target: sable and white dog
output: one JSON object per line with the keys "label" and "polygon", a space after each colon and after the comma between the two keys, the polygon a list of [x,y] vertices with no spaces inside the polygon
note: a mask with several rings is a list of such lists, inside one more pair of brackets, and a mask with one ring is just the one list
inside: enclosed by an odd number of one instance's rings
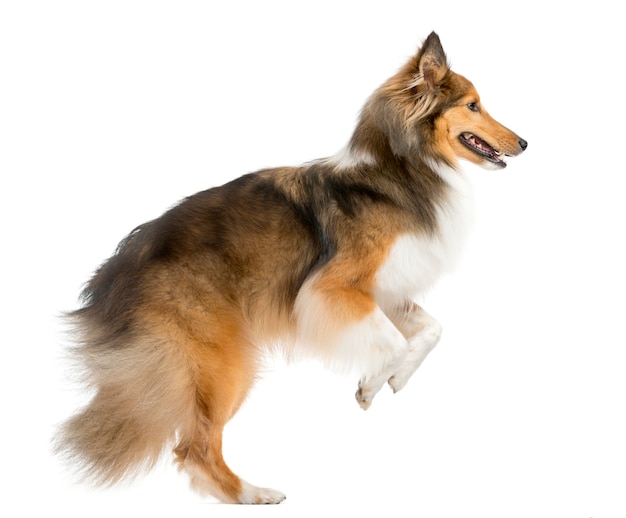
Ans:
{"label": "sable and white dog", "polygon": [[440,338],[441,326],[412,300],[457,260],[467,225],[468,181],[458,165],[459,158],[493,169],[505,167],[504,157],[520,154],[528,143],[490,117],[471,82],[450,70],[438,36],[431,32],[415,56],[373,94],[364,107],[350,142],[341,154],[301,166],[262,170],[187,198],[159,218],[139,226],[122,241],[114,255],[99,268],[82,293],[83,307],[70,314],[78,341],[75,351],[94,395],[87,406],[61,426],[56,442],[57,451],[76,461],[84,478],[109,485],[154,465],[167,446],[173,447],[179,467],[190,475],[193,487],[229,503],[280,503],[285,497],[278,491],[252,486],[233,473],[222,458],[222,428],[239,408],[254,381],[265,350],[278,347],[291,355],[310,354],[329,364],[356,367],[362,373],[355,398],[364,410],[385,383],[400,391]]}

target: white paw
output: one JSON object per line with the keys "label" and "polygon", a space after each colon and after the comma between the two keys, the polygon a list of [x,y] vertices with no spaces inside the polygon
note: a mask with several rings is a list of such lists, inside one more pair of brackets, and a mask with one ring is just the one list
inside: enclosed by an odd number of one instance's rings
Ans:
{"label": "white paw", "polygon": [[360,407],[364,410],[366,410],[370,407],[374,397],[380,390],[384,384],[385,378],[378,377],[372,379],[362,378],[359,382],[357,391],[355,397]]}
{"label": "white paw", "polygon": [[279,491],[267,488],[260,488],[247,483],[248,482],[242,481],[242,490],[238,499],[238,503],[243,504],[278,504],[285,500],[286,496]]}
{"label": "white paw", "polygon": [[388,381],[388,383],[392,389],[395,394],[400,390],[405,387],[408,381],[413,373],[413,370],[409,369],[402,369],[392,376]]}
{"label": "white paw", "polygon": [[364,384],[362,379],[359,383],[357,392],[355,393],[355,397],[359,405],[363,410],[367,410],[370,406],[372,401],[375,393],[371,392]]}

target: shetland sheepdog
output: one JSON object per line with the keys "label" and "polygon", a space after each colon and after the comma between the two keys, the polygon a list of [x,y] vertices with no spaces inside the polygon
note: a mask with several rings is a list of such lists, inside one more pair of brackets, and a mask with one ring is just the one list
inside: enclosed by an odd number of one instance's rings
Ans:
{"label": "shetland sheepdog", "polygon": [[55,441],[56,452],[72,460],[83,480],[109,485],[151,468],[169,446],[180,469],[189,475],[193,489],[231,503],[280,503],[285,497],[280,491],[252,486],[230,470],[222,456],[222,428],[238,410],[254,382],[266,351],[279,349],[289,356],[314,356],[330,367],[354,368],[360,375],[355,400],[365,410],[386,382],[395,391],[401,390],[441,337],[441,325],[412,300],[455,264],[468,226],[471,198],[467,178],[459,166],[460,159],[491,169],[505,168],[505,157],[518,155],[527,148],[527,142],[489,116],[471,82],[451,70],[438,36],[433,31],[412,58],[368,98],[352,136],[342,153],[301,166],[261,170],[191,196],[158,218],[136,227],[119,245],[113,256],[100,266],[82,292],[82,307],[69,314],[77,342],[73,350],[93,395],[89,403],[61,426]]}

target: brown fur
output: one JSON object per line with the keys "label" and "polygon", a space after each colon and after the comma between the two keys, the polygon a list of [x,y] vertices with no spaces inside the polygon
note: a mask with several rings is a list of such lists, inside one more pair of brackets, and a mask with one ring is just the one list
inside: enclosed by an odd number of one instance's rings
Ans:
{"label": "brown fur", "polygon": [[[280,344],[289,353],[298,331],[293,307],[304,285],[321,300],[330,335],[369,316],[377,306],[374,299],[375,277],[400,234],[437,235],[437,208],[447,196],[448,187],[434,168],[439,164],[456,167],[459,156],[480,164],[485,159],[458,141],[467,127],[507,154],[519,154],[526,143],[489,117],[485,111],[468,111],[466,104],[480,101],[470,81],[450,71],[438,38],[433,32],[416,55],[368,100],[348,148],[350,154],[369,158],[342,168],[329,159],[303,166],[260,171],[190,197],[155,220],[138,227],[119,246],[115,254],[99,268],[83,292],[83,307],[70,315],[78,336],[76,352],[94,395],[89,404],[61,427],[56,448],[79,464],[85,477],[97,483],[112,484],[153,466],[166,447],[173,446],[179,467],[189,472],[194,486],[228,502],[276,502],[282,498],[261,491],[245,497],[249,488],[226,466],[221,453],[222,429],[240,407],[256,377],[264,349]],[[406,303],[406,312],[417,312],[419,307]]]}

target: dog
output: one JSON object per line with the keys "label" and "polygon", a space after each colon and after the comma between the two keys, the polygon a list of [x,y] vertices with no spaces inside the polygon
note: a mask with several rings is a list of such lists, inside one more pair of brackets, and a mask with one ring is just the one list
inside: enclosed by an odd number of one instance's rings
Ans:
{"label": "dog", "polygon": [[337,155],[302,165],[262,170],[190,196],[158,218],[137,227],[119,245],[113,256],[99,267],[81,294],[82,306],[68,315],[77,340],[73,349],[93,398],[82,410],[62,424],[55,439],[55,451],[71,460],[83,479],[108,486],[150,469],[167,449],[172,447],[177,466],[189,475],[193,489],[228,503],[280,503],[285,497],[280,491],[252,486],[232,472],[222,457],[222,429],[238,410],[254,382],[266,352],[279,350],[291,357],[314,356],[331,368],[354,368],[361,374],[355,399],[364,410],[387,382],[394,392],[401,390],[439,340],[442,326],[412,299],[430,288],[438,277],[455,266],[471,216],[471,191],[460,160],[495,170],[506,167],[505,157],[520,155],[528,142],[490,117],[471,81],[451,70],[437,33],[432,32],[411,59],[368,98],[348,145]]}

